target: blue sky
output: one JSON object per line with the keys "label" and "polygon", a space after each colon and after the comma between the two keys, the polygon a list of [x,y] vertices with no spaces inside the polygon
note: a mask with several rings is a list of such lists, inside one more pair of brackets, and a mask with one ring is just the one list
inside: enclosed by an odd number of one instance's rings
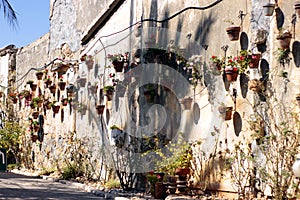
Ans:
{"label": "blue sky", "polygon": [[50,24],[49,19],[49,0],[8,0],[14,9],[17,13],[18,21],[18,26],[15,31],[14,28],[10,26],[7,20],[3,16],[3,10],[1,7],[0,14],[0,49],[8,45],[13,44],[19,47],[25,46],[36,40],[48,32]]}

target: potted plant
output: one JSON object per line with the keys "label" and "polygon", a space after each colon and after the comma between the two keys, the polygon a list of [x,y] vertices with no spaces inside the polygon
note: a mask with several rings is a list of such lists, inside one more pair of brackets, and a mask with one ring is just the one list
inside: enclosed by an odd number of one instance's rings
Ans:
{"label": "potted plant", "polygon": [[39,121],[33,121],[31,124],[31,126],[33,130],[33,131],[37,132],[39,130],[40,126],[38,122]]}
{"label": "potted plant", "polygon": [[210,62],[211,60],[210,64],[212,72],[215,75],[220,75],[223,68],[225,64],[224,59],[225,58],[220,58],[216,56],[213,55],[212,57],[211,55]]}
{"label": "potted plant", "polygon": [[191,104],[193,100],[194,99],[190,97],[187,97],[180,99],[180,103],[183,105],[183,109],[186,110],[190,110],[191,108]]}
{"label": "potted plant", "polygon": [[96,83],[93,84],[95,85],[91,85],[88,87],[88,91],[93,94],[97,94],[98,87],[97,83],[98,85],[97,81]]}
{"label": "potted plant", "polygon": [[85,54],[81,57],[81,61],[84,61],[87,66],[89,70],[93,68],[94,62],[93,57],[94,56]]}
{"label": "potted plant", "polygon": [[165,191],[163,190],[163,186],[162,179],[163,181],[163,176],[160,175],[162,174],[155,173],[152,171],[148,173],[146,177],[148,182],[150,186],[149,191],[153,197],[154,196],[157,199],[163,199],[165,195]]}
{"label": "potted plant", "polygon": [[294,5],[295,11],[299,19],[300,17],[300,1],[295,1]]}
{"label": "potted plant", "polygon": [[47,110],[51,109],[52,103],[51,101],[47,100],[45,101],[44,102],[44,106]]}
{"label": "potted plant", "polygon": [[38,139],[38,135],[36,135],[32,134],[31,137],[32,142],[36,142]]}
{"label": "potted plant", "polygon": [[300,107],[300,94],[297,94],[296,97],[297,102],[299,107]]}
{"label": "potted plant", "polygon": [[234,41],[239,40],[240,28],[240,26],[235,26],[233,22],[234,21],[229,20],[225,20],[225,22],[227,22],[231,24],[231,26],[227,27],[226,30],[227,34],[229,37],[230,41]]}
{"label": "potted plant", "polygon": [[110,101],[112,100],[115,89],[114,86],[108,85],[109,86],[104,86],[103,90],[105,95],[107,96],[109,102]]}
{"label": "potted plant", "polygon": [[38,111],[34,111],[32,114],[33,119],[37,119],[39,115],[39,112]]}
{"label": "potted plant", "polygon": [[50,86],[49,89],[52,94],[55,94],[56,90],[56,85],[54,84]]}
{"label": "potted plant", "polygon": [[15,92],[10,92],[9,95],[10,100],[11,99],[14,104],[16,104],[18,100],[17,96],[19,95]]}
{"label": "potted plant", "polygon": [[27,101],[31,101],[32,100],[32,96],[29,90],[22,90],[20,93],[20,98],[24,97],[26,100]]}
{"label": "potted plant", "polygon": [[43,102],[41,98],[39,97],[34,97],[36,98],[32,98],[32,102],[34,105],[34,107],[41,107],[42,106],[42,102]]}
{"label": "potted plant", "polygon": [[280,29],[278,34],[277,34],[276,38],[279,42],[280,48],[286,50],[290,48],[290,46],[289,48],[292,36],[292,32],[291,34],[290,30]]}
{"label": "potted plant", "polygon": [[45,76],[44,81],[44,82],[46,85],[46,87],[49,87],[50,84],[51,86],[52,82],[51,77],[49,76]]}
{"label": "potted plant", "polygon": [[67,98],[63,98],[62,97],[61,102],[63,106],[67,106],[68,102],[69,104],[69,99]]}
{"label": "potted plant", "polygon": [[60,60],[59,62],[54,63],[54,66],[53,71],[55,71],[59,73],[59,74],[63,74],[66,73],[66,72],[69,68],[69,64],[65,62]]}
{"label": "potted plant", "polygon": [[82,77],[78,76],[77,79],[77,83],[78,83],[80,87],[85,87],[87,79],[84,77]]}
{"label": "potted plant", "polygon": [[257,54],[253,54],[253,53],[250,55],[251,59],[249,65],[249,67],[253,69],[254,68],[258,68],[260,59],[261,58],[261,54],[255,53]]}
{"label": "potted plant", "polygon": [[25,83],[29,85],[30,85],[34,83],[34,81],[33,80],[29,80]]}
{"label": "potted plant", "polygon": [[227,122],[227,120],[231,120],[232,116],[232,112],[233,108],[232,106],[226,106],[223,104],[219,107],[219,111],[223,119],[224,118]]}
{"label": "potted plant", "polygon": [[59,112],[60,106],[61,105],[56,105],[57,101],[53,101],[50,105],[51,105],[52,110],[54,114],[57,114]]}
{"label": "potted plant", "polygon": [[37,81],[38,80],[42,80],[44,74],[43,71],[40,71],[36,72]]}
{"label": "potted plant", "polygon": [[122,72],[124,67],[124,63],[128,62],[128,59],[129,53],[126,52],[123,56],[123,54],[117,54],[111,55],[113,54],[108,54],[107,57],[112,63],[116,72]]}
{"label": "potted plant", "polygon": [[237,62],[231,57],[228,57],[227,63],[225,68],[225,72],[226,76],[228,82],[232,82],[236,81],[238,76],[239,70],[237,66]]}
{"label": "potted plant", "polygon": [[276,52],[275,50],[275,56],[276,56],[279,63],[283,65],[286,63],[289,63],[291,59],[289,55],[290,54],[290,50],[288,49],[278,48]]}
{"label": "potted plant", "polygon": [[102,115],[104,111],[105,105],[96,105],[97,114],[100,115]]}
{"label": "potted plant", "polygon": [[60,76],[59,79],[58,85],[60,89],[61,90],[65,90],[66,84],[67,83],[63,80],[63,76]]}
{"label": "potted plant", "polygon": [[268,3],[264,5],[263,4],[263,9],[265,16],[272,16],[274,12],[275,6],[276,5],[272,3]]}

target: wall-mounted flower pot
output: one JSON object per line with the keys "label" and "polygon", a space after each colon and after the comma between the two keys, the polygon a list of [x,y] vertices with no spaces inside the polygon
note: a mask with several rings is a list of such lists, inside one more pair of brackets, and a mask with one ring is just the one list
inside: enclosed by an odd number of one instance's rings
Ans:
{"label": "wall-mounted flower pot", "polygon": [[38,131],[40,127],[39,125],[34,125],[33,128],[34,132],[38,132]]}
{"label": "wall-mounted flower pot", "polygon": [[110,101],[113,99],[114,91],[108,90],[106,91],[105,92],[106,97],[107,95],[107,100]]}
{"label": "wall-mounted flower pot", "polygon": [[67,98],[63,98],[61,101],[63,106],[67,106],[68,103],[68,99]]}
{"label": "wall-mounted flower pot", "polygon": [[39,115],[39,112],[37,111],[33,112],[32,115],[33,119],[37,119]]}
{"label": "wall-mounted flower pot", "polygon": [[274,12],[275,6],[275,4],[269,3],[265,4],[263,7],[263,11],[265,16],[272,16]]}
{"label": "wall-mounted flower pot", "polygon": [[59,112],[60,106],[61,105],[53,105],[52,107],[52,111],[56,114]]}
{"label": "wall-mounted flower pot", "polygon": [[210,69],[212,74],[216,76],[221,75],[222,69],[222,67],[220,63],[215,62],[211,62],[210,65]]}
{"label": "wall-mounted flower pot", "polygon": [[300,1],[296,1],[294,4],[296,15],[297,13],[298,18],[300,18]]}
{"label": "wall-mounted flower pot", "polygon": [[113,63],[115,71],[118,72],[122,72],[124,67],[124,62],[122,61],[114,61]]}
{"label": "wall-mounted flower pot", "polygon": [[251,60],[249,64],[249,68],[258,68],[260,59],[261,58],[261,54],[252,54],[251,56]]}
{"label": "wall-mounted flower pot", "polygon": [[226,28],[226,31],[228,36],[230,40],[230,41],[234,41],[239,40],[240,28],[239,26],[234,26]]}
{"label": "wall-mounted flower pot", "polygon": [[180,99],[180,103],[183,105],[183,109],[186,110],[190,110],[191,109],[191,105],[193,100],[193,98],[189,97],[185,98]]}
{"label": "wall-mounted flower pot", "polygon": [[49,88],[50,91],[53,95],[56,91],[56,86],[55,85],[51,85]]}
{"label": "wall-mounted flower pot", "polygon": [[285,33],[279,35],[275,38],[279,41],[280,48],[283,49],[289,49],[290,44],[292,36],[293,35],[289,32],[285,32]]}
{"label": "wall-mounted flower pot", "polygon": [[44,102],[44,106],[47,110],[51,109],[51,102],[47,101]]}
{"label": "wall-mounted flower pot", "polygon": [[37,72],[36,74],[37,80],[42,80],[43,76],[43,72]]}
{"label": "wall-mounted flower pot", "polygon": [[97,92],[98,86],[96,85],[91,85],[93,86],[89,86],[88,91],[89,89],[89,92],[93,94],[97,94]]}
{"label": "wall-mounted flower pot", "polygon": [[106,105],[97,105],[96,108],[98,116],[99,115],[103,115],[104,110],[105,106]]}
{"label": "wall-mounted flower pot", "polygon": [[32,99],[32,94],[27,94],[29,95],[24,96],[25,100],[27,101],[31,101]]}
{"label": "wall-mounted flower pot", "polygon": [[32,142],[36,142],[38,139],[38,135],[31,135],[31,138]]}
{"label": "wall-mounted flower pot", "polygon": [[61,82],[58,82],[58,87],[59,85],[60,90],[65,90],[66,84],[67,83],[63,81],[59,81]]}
{"label": "wall-mounted flower pot", "polygon": [[52,84],[52,81],[48,79],[47,79],[43,82],[46,84],[46,88],[47,87]]}
{"label": "wall-mounted flower pot", "polygon": [[36,91],[37,85],[38,84],[32,84],[34,83],[30,84],[30,87],[32,91]]}
{"label": "wall-mounted flower pot", "polygon": [[14,104],[16,104],[18,102],[18,98],[12,98],[13,105]]}
{"label": "wall-mounted flower pot", "polygon": [[226,77],[228,82],[233,82],[237,80],[238,74],[238,69],[235,67],[231,68],[226,68],[225,71]]}
{"label": "wall-mounted flower pot", "polygon": [[89,70],[93,69],[94,63],[94,61],[92,60],[86,60],[85,62],[87,66],[87,67]]}
{"label": "wall-mounted flower pot", "polygon": [[296,97],[297,102],[299,107],[300,107],[300,95],[299,93]]}
{"label": "wall-mounted flower pot", "polygon": [[225,118],[225,120],[231,120],[232,118],[232,113],[233,107],[226,107]]}

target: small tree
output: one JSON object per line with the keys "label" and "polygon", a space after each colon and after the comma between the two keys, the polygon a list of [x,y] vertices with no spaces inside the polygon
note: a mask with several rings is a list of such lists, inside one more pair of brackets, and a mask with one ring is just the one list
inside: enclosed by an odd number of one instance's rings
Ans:
{"label": "small tree", "polygon": [[25,135],[25,129],[17,122],[11,121],[7,121],[5,124],[3,129],[0,129],[0,146],[7,149],[8,153],[12,153],[12,154],[14,157],[16,164],[19,164],[20,162],[20,156],[19,145],[21,140],[20,139],[21,136]]}

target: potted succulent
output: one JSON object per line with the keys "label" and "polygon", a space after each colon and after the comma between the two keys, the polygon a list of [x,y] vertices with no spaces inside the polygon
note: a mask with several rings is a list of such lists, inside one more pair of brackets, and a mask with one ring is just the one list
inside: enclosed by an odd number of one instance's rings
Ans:
{"label": "potted succulent", "polygon": [[292,36],[292,32],[291,34],[290,30],[280,29],[278,34],[277,34],[276,38],[279,42],[280,48],[286,50],[290,48],[290,46],[289,48]]}
{"label": "potted succulent", "polygon": [[225,22],[229,23],[232,25],[226,28],[227,35],[229,36],[230,41],[234,41],[239,40],[240,28],[240,26],[235,26],[233,22],[234,21],[229,20],[225,20]]}
{"label": "potted succulent", "polygon": [[263,4],[263,9],[265,16],[272,16],[274,12],[275,6],[276,5],[272,3],[268,3],[264,5]]}

